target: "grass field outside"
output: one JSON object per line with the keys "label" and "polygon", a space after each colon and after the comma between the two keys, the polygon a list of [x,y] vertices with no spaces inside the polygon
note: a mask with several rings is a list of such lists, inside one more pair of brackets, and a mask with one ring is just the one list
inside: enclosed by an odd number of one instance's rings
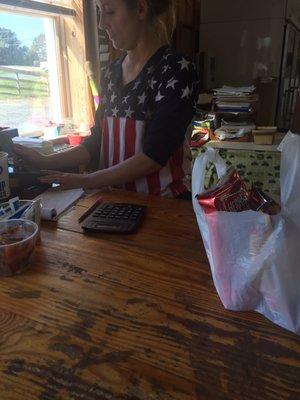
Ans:
{"label": "grass field outside", "polygon": [[6,126],[19,128],[20,133],[32,131],[40,129],[48,123],[52,119],[51,114],[52,114],[50,100],[49,96],[37,99],[30,97],[24,97],[19,99],[15,98],[8,100],[0,100],[0,126]]}
{"label": "grass field outside", "polygon": [[45,125],[51,118],[51,113],[50,98],[48,82],[48,76],[40,67],[33,67],[13,66],[5,67],[0,65],[0,126],[5,126],[16,127],[24,132],[36,129],[37,127]]}
{"label": "grass field outside", "polygon": [[40,97],[45,97],[49,96],[48,80],[48,76],[41,68],[37,67],[24,67],[12,66],[8,67],[0,66],[0,100],[15,98],[26,98],[31,97],[35,98]]}

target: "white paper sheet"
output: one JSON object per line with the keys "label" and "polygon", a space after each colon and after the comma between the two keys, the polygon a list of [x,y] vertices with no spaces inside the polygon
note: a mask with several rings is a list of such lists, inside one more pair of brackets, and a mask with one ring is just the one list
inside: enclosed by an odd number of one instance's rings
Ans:
{"label": "white paper sheet", "polygon": [[83,189],[59,190],[48,189],[40,195],[35,198],[37,199],[41,199],[42,208],[41,215],[42,220],[57,220],[62,213],[64,212],[83,196],[84,192]]}

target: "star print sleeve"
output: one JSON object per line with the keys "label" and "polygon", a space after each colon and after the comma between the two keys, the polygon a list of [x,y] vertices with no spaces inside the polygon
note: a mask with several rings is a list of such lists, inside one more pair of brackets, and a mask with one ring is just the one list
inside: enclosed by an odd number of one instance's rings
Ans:
{"label": "star print sleeve", "polygon": [[153,77],[150,85],[153,90],[153,97],[151,113],[151,117],[147,123],[144,137],[143,150],[144,154],[163,166],[167,164],[168,160],[177,149],[184,141],[187,128],[195,112],[194,108],[197,95],[198,95],[198,81],[196,72],[193,63],[185,57],[170,56],[171,60],[163,64],[158,74]]}

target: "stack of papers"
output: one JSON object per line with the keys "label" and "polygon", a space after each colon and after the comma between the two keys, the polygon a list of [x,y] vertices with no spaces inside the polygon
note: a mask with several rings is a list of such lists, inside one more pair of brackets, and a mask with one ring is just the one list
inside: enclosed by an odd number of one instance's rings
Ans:
{"label": "stack of papers", "polygon": [[214,89],[214,90],[215,95],[220,96],[241,97],[247,96],[253,94],[256,88],[255,86],[239,87],[233,87],[225,85],[221,88]]}
{"label": "stack of papers", "polygon": [[255,94],[255,86],[243,87],[234,87],[224,86],[218,89],[214,89],[215,102],[218,108],[218,111],[225,112],[239,113],[240,112],[250,112],[251,110],[252,102],[257,101],[257,97]]}
{"label": "stack of papers", "polygon": [[253,120],[253,108],[254,102],[257,102],[258,97],[255,93],[255,86],[238,87],[225,86],[214,90],[215,104],[217,107],[217,111],[229,115],[222,119],[220,127],[214,133],[217,139],[221,140],[234,139],[248,140],[248,134],[252,132],[256,127],[256,126]]}
{"label": "stack of papers", "polygon": [[42,208],[41,213],[41,218],[44,220],[56,220],[78,200],[84,195],[83,189],[59,190],[52,189],[50,188],[35,198],[35,200],[40,199]]}
{"label": "stack of papers", "polygon": [[249,109],[251,105],[251,103],[237,102],[231,102],[217,101],[218,108],[221,109],[227,109],[244,110],[247,112]]}
{"label": "stack of papers", "polygon": [[223,118],[221,123],[221,127],[214,132],[216,138],[220,140],[233,139],[238,139],[243,137],[250,133],[255,129],[256,129],[256,125],[251,120],[247,120],[242,118],[238,119],[229,119]]}

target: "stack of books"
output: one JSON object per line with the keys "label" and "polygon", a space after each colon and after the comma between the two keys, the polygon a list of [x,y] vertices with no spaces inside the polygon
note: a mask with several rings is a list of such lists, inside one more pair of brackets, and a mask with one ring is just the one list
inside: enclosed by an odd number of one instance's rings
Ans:
{"label": "stack of books", "polygon": [[255,86],[243,87],[234,87],[224,86],[221,88],[214,90],[215,103],[218,111],[223,112],[239,113],[244,112],[251,112],[253,103],[257,101],[257,97],[255,93]]}
{"label": "stack of books", "polygon": [[254,120],[254,112],[258,99],[258,97],[255,92],[255,86],[240,87],[234,87],[224,86],[221,88],[214,90],[214,100],[215,110],[218,116],[218,128],[214,133],[217,140],[237,140],[248,141],[251,133],[256,127]]}

